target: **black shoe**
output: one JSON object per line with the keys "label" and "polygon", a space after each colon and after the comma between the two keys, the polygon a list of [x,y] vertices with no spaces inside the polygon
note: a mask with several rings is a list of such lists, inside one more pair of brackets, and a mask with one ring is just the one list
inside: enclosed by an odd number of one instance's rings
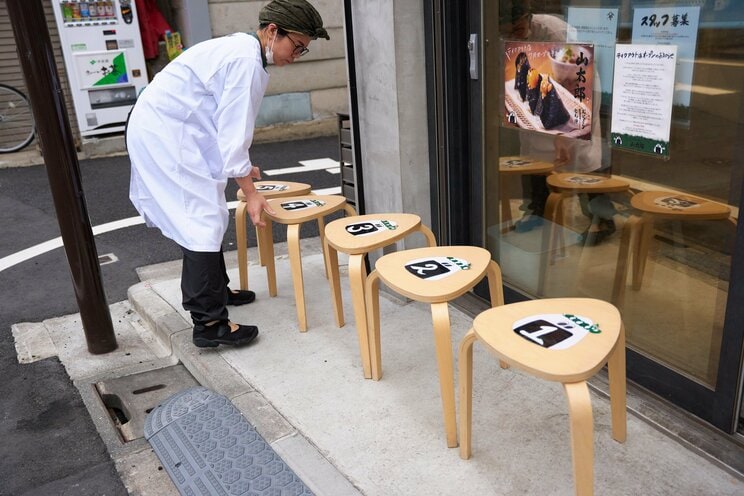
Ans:
{"label": "black shoe", "polygon": [[249,290],[238,290],[236,292],[228,288],[228,292],[227,305],[237,306],[241,305],[248,304],[254,301],[256,296],[254,292]]}
{"label": "black shoe", "polygon": [[515,223],[514,228],[515,232],[519,233],[523,233],[528,232],[535,228],[543,225],[544,221],[543,217],[533,214],[527,214],[521,219]]}
{"label": "black shoe", "polygon": [[193,340],[194,345],[201,348],[208,347],[216,347],[221,344],[226,345],[238,346],[247,344],[254,340],[258,334],[257,326],[239,325],[237,330],[231,332],[230,321],[220,321],[212,325],[196,324],[193,329]]}
{"label": "black shoe", "polygon": [[599,224],[599,229],[596,231],[590,231],[588,230],[581,234],[579,238],[579,244],[590,247],[598,245],[613,234],[616,230],[615,224],[613,220],[601,220]]}

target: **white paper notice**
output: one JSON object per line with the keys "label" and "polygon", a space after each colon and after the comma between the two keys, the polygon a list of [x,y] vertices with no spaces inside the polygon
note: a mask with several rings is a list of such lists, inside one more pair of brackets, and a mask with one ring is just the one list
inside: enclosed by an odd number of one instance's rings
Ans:
{"label": "white paper notice", "polygon": [[631,149],[635,151],[667,156],[670,131],[677,47],[670,45],[616,45],[612,114],[612,143],[615,147]]}

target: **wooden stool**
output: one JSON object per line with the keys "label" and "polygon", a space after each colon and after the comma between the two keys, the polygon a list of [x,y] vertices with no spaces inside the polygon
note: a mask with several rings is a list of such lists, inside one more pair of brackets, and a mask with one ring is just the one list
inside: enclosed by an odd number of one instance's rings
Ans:
{"label": "wooden stool", "polygon": [[[270,296],[276,296],[277,292],[272,227],[272,221],[287,225],[287,242],[293,281],[298,320],[301,332],[305,332],[307,328],[307,321],[304,296],[304,286],[300,250],[300,239],[299,230],[302,223],[312,220],[317,220],[321,228],[320,232],[321,244],[323,239],[323,217],[343,209],[350,215],[355,215],[355,211],[351,206],[347,205],[344,197],[335,195],[325,196],[302,196],[267,200],[269,204],[276,213],[272,215],[264,211],[261,218],[266,222],[266,227],[259,229],[259,248],[262,252],[261,257],[266,266],[269,291]],[[340,299],[340,295],[333,294],[334,302]],[[328,278],[328,261],[326,257],[325,265]],[[333,292],[339,288],[331,286]]]}
{"label": "wooden stool", "polygon": [[467,460],[471,453],[472,390],[472,351],[474,341],[479,340],[501,360],[539,378],[562,383],[568,402],[576,495],[589,495],[593,494],[593,426],[591,402],[586,380],[608,363],[612,424],[612,437],[619,442],[625,442],[626,436],[625,332],[618,310],[609,303],[600,300],[579,298],[555,298],[529,301],[506,305],[487,310],[476,317],[472,328],[462,340],[459,351],[460,457]]}
{"label": "wooden stool", "polygon": [[631,206],[640,212],[642,216],[631,215],[624,227],[613,289],[613,301],[617,306],[623,303],[624,290],[627,279],[628,260],[631,250],[633,263],[632,276],[632,288],[638,291],[641,287],[643,278],[655,220],[660,219],[684,221],[701,220],[730,220],[735,226],[735,222],[731,217],[731,208],[726,205],[714,202],[698,197],[666,191],[646,191],[635,194],[631,199]]}
{"label": "wooden stool", "polygon": [[545,248],[540,259],[538,294],[544,294],[545,280],[548,264],[554,263],[553,250],[556,245],[561,256],[565,255],[565,243],[563,237],[563,229],[559,229],[564,225],[564,212],[563,207],[564,199],[577,194],[601,194],[630,191],[630,184],[626,181],[613,176],[608,176],[574,173],[560,173],[547,176],[547,183],[551,191],[546,202],[545,217],[549,221],[549,227],[543,230],[543,244]]}
{"label": "wooden stool", "polygon": [[467,246],[441,246],[400,251],[383,256],[376,263],[366,282],[366,303],[368,315],[368,332],[370,348],[372,379],[379,380],[382,374],[381,363],[379,299],[379,280],[383,281],[387,286],[399,293],[416,301],[431,304],[432,316],[445,428],[448,447],[457,447],[453,360],[448,303],[467,292],[487,274],[492,306],[503,305],[503,292],[500,267],[491,259],[490,252],[482,248]]}
{"label": "wooden stool", "polygon": [[[247,205],[245,201],[245,196],[240,188],[238,189],[237,196],[238,203],[235,213],[238,263],[240,284],[240,289],[244,290],[248,290],[247,245],[246,214]],[[258,192],[268,199],[311,194],[311,187],[309,184],[293,182],[277,181],[258,181],[253,183]],[[258,229],[256,229],[257,240],[258,238]],[[259,259],[262,265],[264,263]]]}
{"label": "wooden stool", "polygon": [[534,160],[528,157],[516,156],[508,156],[499,158],[500,188],[500,193],[502,217],[502,232],[507,232],[512,226],[512,218],[510,202],[507,190],[507,178],[516,176],[529,175],[550,175],[555,167],[552,163],[542,161]]}
{"label": "wooden stool", "polygon": [[372,377],[370,361],[365,300],[365,290],[366,270],[363,258],[368,252],[391,244],[406,237],[409,233],[420,232],[425,236],[429,246],[436,246],[436,240],[431,230],[421,223],[420,216],[413,214],[380,213],[334,220],[326,226],[324,248],[329,269],[329,279],[333,294],[339,296],[334,302],[338,327],[343,326],[344,320],[340,294],[340,280],[338,268],[338,250],[349,255],[349,279],[364,375],[365,379]]}

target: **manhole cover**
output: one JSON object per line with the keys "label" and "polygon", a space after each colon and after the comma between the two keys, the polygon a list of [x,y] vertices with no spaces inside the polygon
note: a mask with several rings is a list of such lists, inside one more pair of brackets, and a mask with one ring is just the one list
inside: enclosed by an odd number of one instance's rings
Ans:
{"label": "manhole cover", "polygon": [[146,415],[166,399],[178,392],[199,385],[182,364],[172,366],[104,381],[96,382],[95,388],[103,403],[107,409],[112,421],[117,428],[123,441],[127,442],[144,437],[144,425]]}

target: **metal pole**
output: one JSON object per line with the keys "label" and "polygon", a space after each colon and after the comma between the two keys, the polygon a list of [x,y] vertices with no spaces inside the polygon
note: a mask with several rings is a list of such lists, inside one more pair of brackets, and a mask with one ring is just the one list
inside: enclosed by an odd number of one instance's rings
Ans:
{"label": "metal pole", "polygon": [[72,133],[67,115],[49,33],[41,0],[6,0],[9,14],[37,128],[37,136],[41,145],[64,246],[71,272],[75,294],[80,312],[89,352],[93,354],[107,353],[116,349],[117,344],[101,278],[100,267],[82,187],[79,167]]}

